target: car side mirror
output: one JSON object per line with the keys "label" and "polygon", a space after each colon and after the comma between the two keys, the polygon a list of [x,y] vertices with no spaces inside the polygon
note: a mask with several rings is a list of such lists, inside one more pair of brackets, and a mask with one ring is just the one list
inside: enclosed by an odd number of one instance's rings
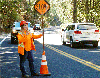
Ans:
{"label": "car side mirror", "polygon": [[63,28],[62,31],[65,31]]}
{"label": "car side mirror", "polygon": [[79,31],[79,29],[75,30],[78,31]]}

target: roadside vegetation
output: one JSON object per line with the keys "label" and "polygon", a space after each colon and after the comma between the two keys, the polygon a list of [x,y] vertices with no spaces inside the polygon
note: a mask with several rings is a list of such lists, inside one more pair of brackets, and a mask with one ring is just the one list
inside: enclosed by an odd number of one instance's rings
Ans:
{"label": "roadside vegetation", "polygon": [[[51,25],[52,26],[57,26],[63,23],[66,24],[66,23],[70,23],[75,22],[73,23],[80,22],[84,22],[95,23],[98,28],[100,29],[100,0],[48,0],[46,1],[50,4],[50,8],[49,12],[44,15],[44,26],[47,27]],[[0,32],[4,31],[6,32],[10,32],[10,28],[12,27],[14,22],[17,21],[25,20],[31,22],[31,24],[32,26],[37,23],[40,23],[41,25],[41,15],[37,13],[34,9],[34,5],[36,1],[37,0],[0,0],[0,11],[1,9],[0,16],[0,30],[1,30]]]}

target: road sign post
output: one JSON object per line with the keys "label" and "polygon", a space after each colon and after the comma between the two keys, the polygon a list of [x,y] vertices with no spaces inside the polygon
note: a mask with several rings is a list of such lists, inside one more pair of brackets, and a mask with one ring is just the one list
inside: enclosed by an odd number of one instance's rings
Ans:
{"label": "road sign post", "polygon": [[43,14],[42,17],[42,21],[43,33],[43,51],[45,51],[44,44],[44,30],[43,19]]}
{"label": "road sign post", "polygon": [[50,8],[50,4],[45,0],[39,0],[35,3],[34,7],[37,12],[41,15],[42,15],[42,20],[43,34],[43,51],[41,65],[40,70],[40,74],[44,75],[45,76],[50,76],[51,74],[48,70],[46,58],[45,54],[44,41],[44,30],[43,19],[43,15],[47,13],[45,12],[48,12]]}
{"label": "road sign post", "polygon": [[45,0],[39,0],[35,3],[34,8],[41,16],[42,14],[42,21],[43,33],[43,52],[45,50],[44,47],[44,30],[43,19],[43,15],[47,13],[50,9],[50,4]]}

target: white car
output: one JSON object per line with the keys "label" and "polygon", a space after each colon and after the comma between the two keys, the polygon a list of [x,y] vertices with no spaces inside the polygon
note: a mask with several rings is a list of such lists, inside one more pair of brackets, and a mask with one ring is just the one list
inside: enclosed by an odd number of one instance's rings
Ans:
{"label": "white car", "polygon": [[60,27],[62,31],[66,29],[67,24],[61,24]]}
{"label": "white car", "polygon": [[84,44],[93,44],[94,47],[97,47],[98,45],[100,35],[100,31],[99,31],[94,23],[73,23],[71,24],[67,24],[66,30],[64,31],[63,32],[61,36],[61,37],[63,44],[66,44],[66,42],[71,44],[69,45],[72,47],[76,47],[77,45]]}
{"label": "white car", "polygon": [[35,24],[33,27],[34,30],[41,30],[41,28],[40,24]]}

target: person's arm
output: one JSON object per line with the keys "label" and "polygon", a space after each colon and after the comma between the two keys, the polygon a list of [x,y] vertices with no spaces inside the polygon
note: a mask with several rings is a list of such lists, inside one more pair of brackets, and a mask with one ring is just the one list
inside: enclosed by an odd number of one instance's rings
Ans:
{"label": "person's arm", "polygon": [[20,43],[21,42],[25,42],[26,40],[26,36],[24,35],[23,37],[22,35],[18,33],[17,37]]}
{"label": "person's arm", "polygon": [[31,34],[33,35],[31,36],[35,39],[41,38],[41,36],[44,36],[42,34],[38,35]]}

